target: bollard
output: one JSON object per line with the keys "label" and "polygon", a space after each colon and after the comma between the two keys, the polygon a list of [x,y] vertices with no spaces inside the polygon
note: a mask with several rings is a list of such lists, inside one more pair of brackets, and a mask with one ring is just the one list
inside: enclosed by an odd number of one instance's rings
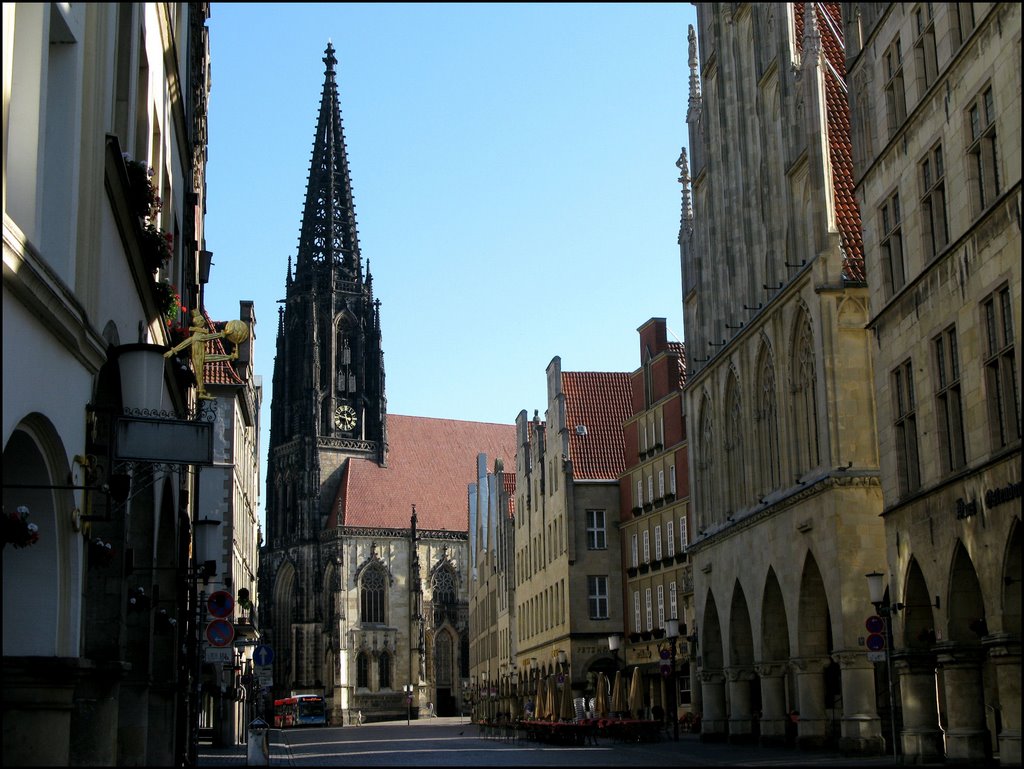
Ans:
{"label": "bollard", "polygon": [[257,718],[248,725],[247,759],[246,763],[250,766],[268,766],[270,754],[269,745],[269,731],[268,724],[261,719]]}

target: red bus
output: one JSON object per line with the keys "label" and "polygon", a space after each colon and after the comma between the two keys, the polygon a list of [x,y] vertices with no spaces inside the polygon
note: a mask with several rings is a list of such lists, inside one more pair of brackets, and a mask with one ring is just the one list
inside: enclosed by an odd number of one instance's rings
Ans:
{"label": "red bus", "polygon": [[303,694],[274,701],[274,728],[288,728],[298,726],[321,726],[326,724],[325,702],[323,696],[308,694]]}

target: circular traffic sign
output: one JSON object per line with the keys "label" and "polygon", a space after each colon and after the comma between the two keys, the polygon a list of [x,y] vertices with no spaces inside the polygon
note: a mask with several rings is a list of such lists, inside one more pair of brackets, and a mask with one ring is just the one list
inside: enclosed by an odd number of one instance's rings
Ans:
{"label": "circular traffic sign", "polygon": [[207,601],[207,607],[210,614],[217,618],[224,618],[229,616],[232,612],[234,608],[234,600],[230,592],[219,590],[211,594]]}
{"label": "circular traffic sign", "polygon": [[886,645],[884,636],[878,633],[871,633],[866,640],[866,646],[869,651],[880,651],[884,650]]}
{"label": "circular traffic sign", "polygon": [[881,633],[884,629],[884,623],[881,617],[876,615],[872,615],[867,618],[865,622],[865,626],[869,633]]}
{"label": "circular traffic sign", "polygon": [[206,630],[206,636],[211,645],[217,647],[225,647],[232,643],[234,639],[234,627],[232,623],[224,619],[215,619],[208,624]]}

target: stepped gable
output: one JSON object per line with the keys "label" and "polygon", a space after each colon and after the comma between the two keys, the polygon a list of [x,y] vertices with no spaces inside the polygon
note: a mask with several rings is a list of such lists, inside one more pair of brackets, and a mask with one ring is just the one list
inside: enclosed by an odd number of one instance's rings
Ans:
{"label": "stepped gable", "polygon": [[[624,372],[562,372],[562,387],[566,401],[566,425],[569,435],[570,458],[573,464],[573,476],[575,480],[617,480],[625,470],[623,426],[631,414],[631,404],[629,375]],[[577,430],[578,426],[586,427],[585,431]]]}
{"label": "stepped gable", "polygon": [[328,528],[339,526],[374,528],[408,529],[412,505],[416,505],[418,529],[467,532],[466,487],[475,481],[477,455],[482,452],[489,457],[502,459],[506,466],[515,466],[515,425],[507,425],[389,414],[387,465],[382,466],[371,460],[353,458],[348,461],[328,522]]}

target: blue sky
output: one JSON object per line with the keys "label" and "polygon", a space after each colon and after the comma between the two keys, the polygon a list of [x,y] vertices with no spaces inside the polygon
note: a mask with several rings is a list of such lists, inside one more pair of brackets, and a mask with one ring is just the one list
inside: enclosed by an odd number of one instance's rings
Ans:
{"label": "blue sky", "polygon": [[651,317],[663,317],[676,335],[683,335],[678,245],[681,191],[675,161],[687,139],[685,117],[688,93],[687,25],[696,22],[692,4],[259,4],[214,2],[209,22],[212,63],[206,239],[215,259],[205,303],[215,320],[237,317],[239,299],[252,299],[257,316],[256,371],[265,379],[264,454],[277,319],[289,255],[295,256],[328,38],[337,50],[339,92],[354,191],[362,257],[369,260],[381,309],[389,413],[511,423],[519,411],[546,408],[545,368],[555,354],[566,371],[631,371],[639,367],[638,327]]}

